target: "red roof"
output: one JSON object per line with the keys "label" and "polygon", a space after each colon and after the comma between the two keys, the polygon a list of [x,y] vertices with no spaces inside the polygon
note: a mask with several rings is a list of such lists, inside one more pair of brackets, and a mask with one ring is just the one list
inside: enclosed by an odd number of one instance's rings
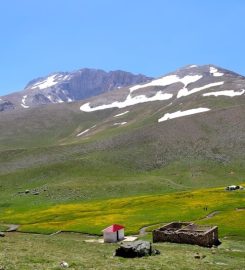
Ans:
{"label": "red roof", "polygon": [[120,230],[126,228],[124,226],[116,224],[114,224],[108,227],[103,230],[105,232],[111,232],[112,233]]}

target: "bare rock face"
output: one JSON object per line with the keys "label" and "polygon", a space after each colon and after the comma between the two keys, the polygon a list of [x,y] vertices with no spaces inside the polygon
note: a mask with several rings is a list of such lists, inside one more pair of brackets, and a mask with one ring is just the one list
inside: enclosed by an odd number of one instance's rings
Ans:
{"label": "bare rock face", "polygon": [[1,102],[0,103],[0,112],[4,111],[13,110],[15,108],[13,103],[12,103],[9,101],[3,101]]}
{"label": "bare rock face", "polygon": [[156,255],[161,253],[157,250],[153,249],[151,243],[147,241],[143,241],[139,240],[139,241],[124,243],[122,243],[118,249],[116,251],[115,256],[118,256],[126,258],[131,258],[147,256]]}
{"label": "bare rock face", "polygon": [[53,73],[45,77],[35,79],[29,82],[23,91],[10,94],[0,98],[0,112],[12,109],[26,109],[43,105],[58,103],[78,101],[104,93],[109,92],[114,89],[115,90],[132,85],[147,82],[153,78],[140,74],[133,74],[129,72],[119,70],[107,72],[102,70],[85,68],[72,72],[63,72]]}

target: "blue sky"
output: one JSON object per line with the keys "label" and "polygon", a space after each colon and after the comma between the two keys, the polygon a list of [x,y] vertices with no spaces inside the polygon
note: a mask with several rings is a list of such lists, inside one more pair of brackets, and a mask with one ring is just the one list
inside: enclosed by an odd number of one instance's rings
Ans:
{"label": "blue sky", "polygon": [[207,0],[203,1],[193,0],[7,0],[1,2],[0,31],[0,57],[1,65],[0,88],[0,95],[23,89],[27,82],[37,77],[44,76],[52,72],[61,71],[70,71],[85,67],[113,70],[119,69],[154,76],[160,76],[177,68],[189,64],[207,64],[212,63],[245,75],[245,22],[244,18],[245,10],[245,0]]}

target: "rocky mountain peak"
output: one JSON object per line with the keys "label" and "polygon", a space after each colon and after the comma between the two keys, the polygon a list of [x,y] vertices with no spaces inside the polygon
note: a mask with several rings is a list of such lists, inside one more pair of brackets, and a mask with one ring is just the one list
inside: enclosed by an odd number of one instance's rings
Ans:
{"label": "rocky mountain peak", "polygon": [[60,72],[52,73],[45,77],[41,77],[30,81],[26,86],[23,91],[4,96],[0,101],[0,107],[2,111],[17,109],[27,109],[29,108],[52,103],[59,103],[76,101],[84,99],[119,88],[145,82],[153,79],[141,74],[136,75],[129,72],[119,70],[107,72],[103,70],[84,68],[79,70],[71,72]]}
{"label": "rocky mountain peak", "polygon": [[208,96],[212,95],[227,96],[236,96],[243,95],[245,91],[245,77],[225,69],[212,65],[204,65],[200,66],[194,65],[189,65],[167,74],[159,78],[150,81],[135,85],[109,95],[107,94],[93,98],[91,101],[86,103],[81,106],[81,110],[88,112],[98,110],[102,110],[110,108],[122,108],[148,102],[159,101],[173,102],[173,101],[185,98],[187,100],[198,95]]}

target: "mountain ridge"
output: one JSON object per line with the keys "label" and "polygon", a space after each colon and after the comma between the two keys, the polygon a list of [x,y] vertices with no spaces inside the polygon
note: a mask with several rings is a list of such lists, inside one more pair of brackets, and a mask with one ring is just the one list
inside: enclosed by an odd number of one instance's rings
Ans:
{"label": "mountain ridge", "polygon": [[97,110],[101,110],[114,107],[121,108],[141,103],[153,101],[160,101],[178,99],[197,93],[198,92],[202,94],[203,90],[209,91],[214,89],[220,91],[217,95],[231,96],[234,95],[242,95],[245,90],[245,77],[228,70],[212,65],[205,65],[201,66],[191,65],[178,69],[175,71],[153,80],[149,82],[120,89],[116,92],[112,92],[109,94],[105,94],[90,98],[91,101],[81,106],[80,110],[89,112]]}
{"label": "mountain ridge", "polygon": [[106,71],[99,69],[94,69],[84,68],[79,70],[71,72],[59,72],[51,73],[45,77],[41,77],[31,80],[22,91],[12,93],[1,97],[0,102],[0,112],[15,109],[26,109],[33,107],[55,103],[71,102],[84,99],[102,93],[109,91],[115,88],[118,89],[122,87],[150,80],[152,78],[141,74],[136,75],[129,72],[119,70],[106,72]]}
{"label": "mountain ridge", "polygon": [[[83,100],[58,104],[49,104],[44,107],[39,106],[20,111],[12,110],[8,113],[1,115],[0,122],[1,135],[0,140],[0,149],[10,149],[26,147],[48,147],[53,145],[77,143],[79,144],[88,141],[100,142],[102,138],[110,138],[119,135],[130,140],[129,131],[143,129],[137,137],[141,138],[143,133],[150,127],[158,134],[155,139],[161,141],[159,126],[169,126],[175,133],[174,124],[179,123],[188,123],[192,120],[197,121],[205,119],[203,125],[212,133],[217,131],[220,124],[223,130],[228,128],[218,122],[219,118],[229,119],[236,124],[238,113],[242,113],[244,107],[245,87],[245,78],[232,72],[211,65],[197,66],[188,67],[144,83],[124,87]],[[238,143],[243,145],[242,134],[243,122],[241,122],[240,138],[236,138],[236,130],[229,131]],[[216,126],[212,124],[212,119],[219,111]],[[192,122],[190,129],[196,130],[196,126]],[[203,136],[211,136],[203,130]],[[242,120],[243,114],[238,118]],[[232,117],[228,116],[230,111]]]}
{"label": "mountain ridge", "polygon": [[[46,76],[33,79],[28,83],[22,91],[16,92],[0,97],[0,112],[18,109],[27,109],[31,107],[36,107],[42,105],[67,102],[72,102],[94,97],[107,92],[111,92],[111,96],[114,96],[114,91],[112,92],[111,91],[116,89],[119,90],[128,86],[132,86],[132,89],[143,83],[147,82],[156,81],[162,78],[175,75],[177,77],[181,78],[193,76],[193,74],[203,74],[198,76],[206,77],[211,74],[219,81],[220,74],[225,74],[226,78],[232,77],[243,79],[243,76],[234,72],[212,64],[202,65],[196,65],[192,64],[179,68],[172,72],[167,73],[163,76],[156,78],[148,77],[144,75],[140,74],[135,75],[129,72],[118,70],[107,72],[101,69],[95,69],[85,68],[70,72],[53,72]],[[173,86],[174,80],[173,83],[167,84],[164,86]],[[178,82],[181,83],[185,82],[185,80]],[[219,70],[219,72],[213,72]]]}

